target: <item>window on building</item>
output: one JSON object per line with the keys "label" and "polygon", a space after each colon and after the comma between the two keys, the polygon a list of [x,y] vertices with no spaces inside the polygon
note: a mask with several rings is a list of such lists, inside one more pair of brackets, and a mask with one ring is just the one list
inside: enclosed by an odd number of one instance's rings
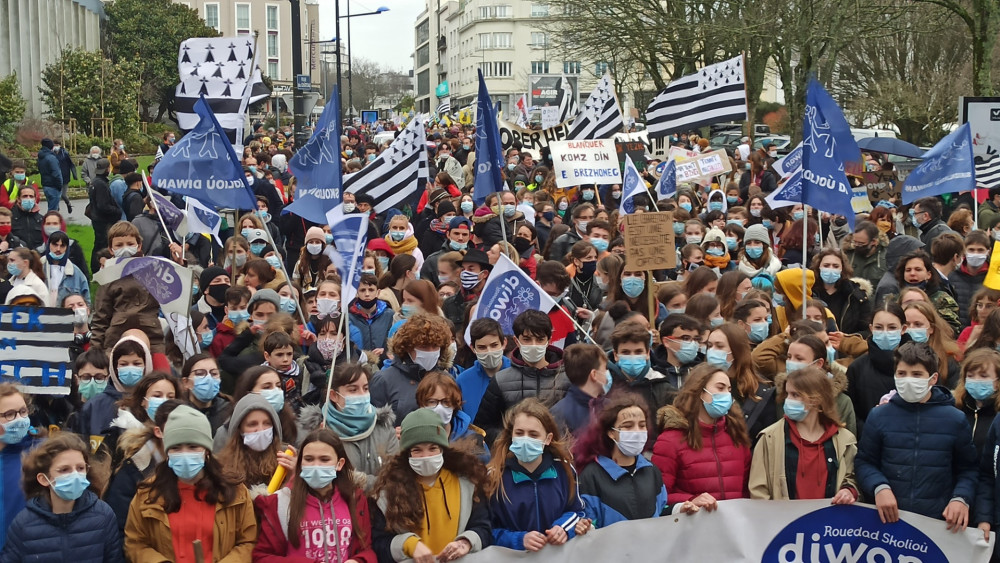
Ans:
{"label": "window on building", "polygon": [[430,75],[428,70],[425,70],[417,75],[417,97],[430,95]]}
{"label": "window on building", "polygon": [[425,20],[418,25],[416,29],[416,44],[419,45],[424,43],[428,41],[429,37],[429,21]]}
{"label": "window on building", "polygon": [[207,26],[220,31],[219,12],[219,3],[214,3],[212,4],[205,4],[204,18]]}
{"label": "window on building", "polygon": [[564,63],[563,74],[581,74],[581,63],[578,61],[568,61]]}
{"label": "window on building", "polygon": [[549,74],[549,61],[531,61],[531,74]]}
{"label": "window on building", "polygon": [[270,58],[276,58],[280,56],[278,52],[279,48],[278,35],[277,33],[269,33],[266,40],[267,56]]}
{"label": "window on building", "polygon": [[274,79],[279,78],[279,65],[278,61],[268,61],[267,68],[268,76]]}
{"label": "window on building", "polygon": [[506,32],[508,33],[493,33],[493,48],[498,49],[507,49],[512,48],[512,33]]}
{"label": "window on building", "polygon": [[595,74],[598,76],[602,76],[609,71],[609,63],[605,62],[599,62],[595,64]]}
{"label": "window on building", "polygon": [[274,5],[268,5],[266,8],[266,25],[268,31],[278,31],[278,16],[279,10],[278,6]]}
{"label": "window on building", "polygon": [[532,4],[531,8],[530,17],[547,17],[549,14],[549,6],[542,4]]}
{"label": "window on building", "polygon": [[417,50],[416,63],[416,67],[421,67],[425,65],[429,64],[430,59],[429,54],[429,45],[425,45]]}
{"label": "window on building", "polygon": [[544,32],[531,32],[531,45],[535,47],[548,47],[548,34]]}
{"label": "window on building", "polygon": [[495,10],[495,18],[511,18],[513,14],[511,6],[507,5],[494,6]]}
{"label": "window on building", "polygon": [[512,8],[508,5],[498,5],[496,6],[481,6],[479,9],[479,19],[487,19],[510,18],[512,17]]}
{"label": "window on building", "polygon": [[238,34],[249,34],[251,30],[250,4],[236,4],[236,28]]}
{"label": "window on building", "polygon": [[486,62],[480,64],[480,68],[483,72],[484,77],[510,77],[512,74],[512,62]]}
{"label": "window on building", "polygon": [[490,49],[492,45],[491,42],[491,35],[487,33],[479,34],[479,49]]}

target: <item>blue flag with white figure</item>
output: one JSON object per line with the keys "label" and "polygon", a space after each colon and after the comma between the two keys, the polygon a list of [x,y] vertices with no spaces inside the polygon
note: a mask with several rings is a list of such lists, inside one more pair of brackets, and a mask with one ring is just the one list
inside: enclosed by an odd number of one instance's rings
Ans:
{"label": "blue flag with white figure", "polygon": [[656,186],[657,196],[659,200],[664,200],[673,197],[677,190],[676,173],[676,161],[672,158],[668,158],[667,162],[662,163],[658,166],[661,174]]}
{"label": "blue flag with white figure", "polygon": [[[544,291],[520,268],[505,255],[501,254],[485,283],[477,304],[472,313],[469,325],[476,319],[489,318],[499,322],[504,334],[514,334],[512,326],[515,318],[526,310],[536,310],[547,313],[557,305],[556,301]],[[465,335],[467,343],[471,342],[468,326]]]}
{"label": "blue flag with white figure", "polygon": [[975,166],[970,123],[966,123],[940,141],[923,156],[923,162],[906,177],[902,192],[902,201],[904,205],[924,197],[956,192],[973,190],[976,186]]}
{"label": "blue flag with white figure", "polygon": [[802,204],[802,170],[798,169],[777,189],[766,197],[765,200],[772,209],[776,209],[786,207]]}
{"label": "blue flag with white figure", "polygon": [[212,208],[256,209],[255,197],[244,176],[243,168],[225,132],[202,97],[193,106],[199,118],[198,124],[178,141],[159,162],[152,173],[154,185],[169,192],[193,198]]}
{"label": "blue flag with white figure", "polygon": [[[828,213],[844,216],[853,230],[855,214],[851,202],[853,191],[845,172],[845,162],[842,155],[851,154],[858,149],[848,129],[849,144],[843,138],[843,134],[835,124],[842,121],[846,123],[840,110],[835,103],[831,104],[824,102],[830,97],[814,78],[808,86],[803,129],[802,178],[802,203]],[[849,146],[845,148],[844,144],[853,145],[853,149]]]}
{"label": "blue flag with white figure", "polygon": [[188,231],[191,233],[211,235],[220,246],[222,246],[222,242],[219,235],[221,224],[221,216],[215,211],[206,207],[198,201],[192,198],[186,198],[186,212]]}
{"label": "blue flag with white figure", "polygon": [[824,118],[829,128],[829,132],[833,140],[835,154],[838,160],[846,165],[852,165],[863,166],[860,149],[850,130],[850,126],[836,102],[814,77],[807,88],[807,104],[812,104]]}
{"label": "blue flag with white figure", "polygon": [[635,196],[644,196],[648,198],[648,190],[644,180],[643,180],[630,157],[626,156],[625,167],[623,175],[622,190],[623,190],[621,206],[622,210],[625,214],[630,214],[635,212],[636,206],[634,200]]}
{"label": "blue flag with white figure", "polygon": [[[326,213],[341,203],[343,181],[341,165],[340,149],[341,127],[339,104],[340,96],[338,87],[335,85],[331,96],[323,110],[313,134],[304,147],[297,151],[288,164],[296,179],[296,201],[285,208],[282,212],[294,213],[316,223],[322,223]],[[303,215],[302,211],[307,211],[308,215]]]}
{"label": "blue flag with white figure", "polygon": [[475,158],[476,171],[475,176],[473,198],[477,205],[482,205],[488,195],[502,190],[504,186],[503,178],[501,172],[504,162],[496,111],[490,98],[482,72],[478,70],[479,90],[477,104]]}
{"label": "blue flag with white figure", "polygon": [[331,257],[340,274],[343,281],[341,303],[344,307],[354,299],[360,280],[367,240],[367,215],[357,213],[343,214],[342,206],[339,205],[327,213],[326,218],[331,230],[333,242],[336,252]]}

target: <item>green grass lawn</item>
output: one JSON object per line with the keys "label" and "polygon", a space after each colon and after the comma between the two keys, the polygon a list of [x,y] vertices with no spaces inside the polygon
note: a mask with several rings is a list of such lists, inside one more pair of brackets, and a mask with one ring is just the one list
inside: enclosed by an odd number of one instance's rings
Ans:
{"label": "green grass lawn", "polygon": [[[93,251],[94,243],[94,232],[92,227],[88,225],[87,226],[72,224],[67,224],[67,235],[72,239],[76,240],[83,250],[86,262],[89,266]],[[93,300],[96,296],[96,294],[99,284],[91,281],[91,295]]]}

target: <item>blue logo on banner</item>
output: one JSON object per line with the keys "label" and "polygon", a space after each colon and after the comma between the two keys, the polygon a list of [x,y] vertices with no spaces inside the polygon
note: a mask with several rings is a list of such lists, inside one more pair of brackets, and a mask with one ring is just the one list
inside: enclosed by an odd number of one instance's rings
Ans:
{"label": "blue logo on banner", "polygon": [[183,290],[183,284],[174,274],[174,272],[165,262],[152,257],[135,257],[125,265],[122,271],[122,277],[131,276],[148,290],[158,303],[168,303],[179,298]]}
{"label": "blue logo on banner", "polygon": [[525,283],[525,276],[519,272],[511,272],[487,284],[483,289],[478,306],[478,312],[487,311],[485,316],[497,321],[504,330],[504,334],[513,334],[512,326],[515,318],[523,312],[532,309],[541,310],[541,297],[536,289],[529,283]]}
{"label": "blue logo on banner", "polygon": [[786,562],[810,563],[824,561],[890,562],[903,561],[914,563],[947,561],[945,555],[930,538],[913,526],[903,521],[892,524],[882,524],[875,509],[856,505],[826,507],[800,517],[783,528],[770,543],[764,553],[761,563]]}

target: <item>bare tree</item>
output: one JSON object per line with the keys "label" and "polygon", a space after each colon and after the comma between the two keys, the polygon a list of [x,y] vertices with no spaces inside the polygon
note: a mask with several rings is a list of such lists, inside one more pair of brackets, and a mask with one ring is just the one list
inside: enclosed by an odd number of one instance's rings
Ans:
{"label": "bare tree", "polygon": [[396,71],[385,68],[379,63],[363,58],[355,58],[352,62],[352,80],[353,100],[356,109],[392,108],[398,104],[404,96],[412,91],[412,84],[408,75],[400,71]]}

